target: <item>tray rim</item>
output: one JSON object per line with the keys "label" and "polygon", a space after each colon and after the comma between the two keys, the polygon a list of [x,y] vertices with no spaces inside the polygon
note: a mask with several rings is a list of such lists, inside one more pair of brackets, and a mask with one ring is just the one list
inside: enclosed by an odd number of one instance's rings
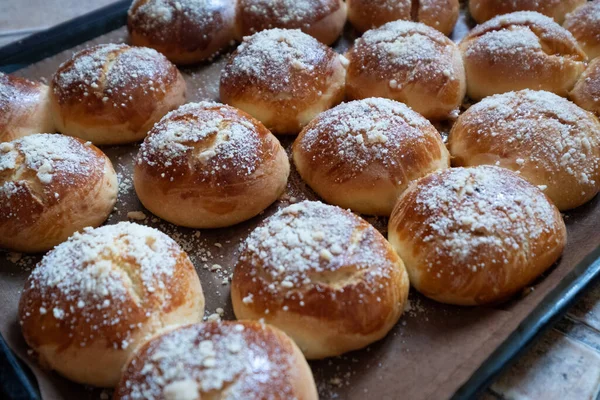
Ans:
{"label": "tray rim", "polygon": [[[541,302],[535,307],[511,334],[507,337],[454,394],[450,399],[471,399],[485,390],[502,371],[516,361],[518,357],[533,345],[538,337],[553,326],[559,319],[563,317],[571,305],[594,283],[600,280],[600,246],[598,246],[573,268],[561,282],[543,298]],[[114,3],[29,36],[0,48],[0,72],[11,73],[106,33],[126,25],[126,15],[132,0],[121,0]],[[0,334],[0,357],[7,360],[7,365],[12,368],[29,399],[38,400],[37,382],[29,380],[24,365],[6,344],[4,338]]]}

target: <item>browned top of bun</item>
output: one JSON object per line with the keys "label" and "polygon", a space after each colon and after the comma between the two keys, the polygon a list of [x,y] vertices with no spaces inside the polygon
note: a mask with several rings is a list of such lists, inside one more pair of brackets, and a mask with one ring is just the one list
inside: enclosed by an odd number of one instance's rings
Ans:
{"label": "browned top of bun", "polygon": [[67,112],[70,118],[84,120],[87,124],[100,123],[126,123],[141,127],[158,106],[159,102],[166,96],[171,85],[175,84],[179,77],[178,69],[161,54],[152,49],[140,47],[133,47],[122,44],[105,44],[88,48],[77,53],[69,60],[61,65],[52,80],[52,90],[56,100],[61,107],[63,117]]}
{"label": "browned top of bun", "polygon": [[208,48],[211,44],[213,35],[221,30],[230,29],[228,21],[233,19],[234,9],[230,0],[147,0],[135,0],[128,11],[128,28],[130,32],[134,32],[147,38],[154,44],[177,46],[191,52]]}
{"label": "browned top of bun", "polygon": [[474,19],[480,23],[484,22],[498,15],[506,14],[519,11],[535,11],[553,18],[561,24],[565,14],[581,4],[585,3],[586,0],[489,0],[473,0],[469,2],[469,10]]}
{"label": "browned top of bun", "polygon": [[36,134],[0,144],[0,225],[11,221],[23,228],[37,221],[39,215],[61,202],[64,197],[77,193],[85,193],[95,188],[95,184],[104,177],[106,160],[105,155],[96,147],[77,138],[55,134]]}
{"label": "browned top of bun", "polygon": [[339,10],[342,4],[339,0],[238,0],[238,21],[243,36],[267,29],[275,28],[298,29],[308,29],[312,25]]}
{"label": "browned top of bun", "polygon": [[0,72],[0,111],[0,132],[6,128],[10,128],[11,116],[11,112],[18,109],[31,107],[35,107],[40,101],[40,96],[46,86],[40,82],[36,82],[20,77],[5,74]]}
{"label": "browned top of bun", "polygon": [[319,115],[302,131],[294,145],[308,154],[303,159],[308,174],[315,170],[320,170],[332,180],[338,183],[346,182],[371,171],[378,180],[388,178],[394,184],[405,184],[413,178],[412,168],[418,170],[443,157],[441,150],[444,145],[438,132],[429,121],[403,104],[392,100],[377,98],[368,99],[344,103]]}
{"label": "browned top of bun", "polygon": [[[318,202],[304,201],[280,210],[252,232],[246,241],[237,264],[233,284],[242,289],[240,294],[246,306],[262,313],[270,308],[313,317],[341,324],[341,331],[366,334],[375,332],[387,322],[380,316],[389,314],[388,309],[397,307],[398,298],[387,294],[404,279],[401,261],[389,244],[374,227],[361,218],[346,210]],[[361,304],[369,308],[368,314],[361,309]]]}
{"label": "browned top of bun", "polygon": [[36,267],[26,283],[19,306],[19,314],[24,336],[30,345],[36,348],[45,345],[52,345],[62,349],[72,346],[83,347],[94,342],[104,342],[109,349],[126,349],[133,335],[142,328],[142,324],[155,316],[156,311],[168,312],[188,301],[190,286],[188,276],[194,270],[189,258],[174,241],[160,231],[140,225],[123,222],[118,224],[105,226],[95,229],[87,228],[81,233],[76,233],[67,241],[57,246],[44,257]]}
{"label": "browned top of bun", "polygon": [[291,340],[280,331],[268,325],[250,321],[230,322],[209,322],[181,327],[156,337],[141,347],[125,369],[120,383],[115,392],[115,399],[133,399],[198,398],[217,394],[216,398],[239,399],[289,399],[297,397],[294,386],[304,384],[294,382],[294,350]]}
{"label": "browned top of bun", "polygon": [[570,94],[570,98],[581,107],[588,110],[600,115],[600,56],[591,61],[586,69],[582,74]]}
{"label": "browned top of bun", "polygon": [[540,54],[550,57],[557,56],[564,57],[573,61],[585,61],[586,57],[572,34],[548,17],[536,12],[524,11],[504,15],[500,15],[476,27],[470,31],[460,44],[467,58],[498,63],[513,63],[508,69],[511,74],[518,74],[520,69],[515,67],[514,61],[517,56],[523,59]]}
{"label": "browned top of bun", "polygon": [[257,98],[267,103],[308,102],[316,101],[327,90],[330,78],[336,70],[332,66],[338,57],[337,53],[312,37],[298,30],[271,29],[259,32],[246,38],[233,54],[230,60],[223,70],[221,76],[221,91],[225,90],[229,97],[246,97]]}
{"label": "browned top of bun", "polygon": [[169,113],[152,129],[142,145],[136,163],[148,174],[166,182],[192,182],[217,189],[226,187],[235,191],[236,185],[244,183],[266,162],[271,161],[275,156],[280,145],[264,125],[244,112],[233,107],[217,103],[204,102],[200,103],[189,103]]}
{"label": "browned top of bun", "polygon": [[[585,49],[588,46],[600,46],[600,0],[586,2],[585,4],[568,14],[564,22],[563,26],[573,34]],[[589,54],[590,58],[599,55],[600,50],[596,50],[593,55]]]}

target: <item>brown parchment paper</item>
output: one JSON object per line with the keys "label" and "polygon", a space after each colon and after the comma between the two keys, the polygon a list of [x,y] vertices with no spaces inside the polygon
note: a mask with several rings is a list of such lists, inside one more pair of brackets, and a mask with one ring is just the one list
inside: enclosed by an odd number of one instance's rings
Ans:
{"label": "brown parchment paper", "polygon": [[[496,307],[479,307],[471,308],[442,305],[424,298],[413,290],[410,295],[410,306],[394,329],[382,340],[364,349],[335,358],[311,363],[321,399],[447,399],[463,384],[545,296],[579,262],[600,244],[600,202],[598,195],[594,200],[565,216],[568,230],[568,244],[560,261],[536,283],[534,289],[526,296]],[[115,165],[120,181],[120,190],[116,207],[106,224],[127,220],[130,212],[142,211],[147,218],[135,221],[156,228],[170,235],[182,245],[194,262],[205,292],[207,317],[222,307],[224,319],[234,319],[230,299],[229,279],[237,258],[240,243],[257,224],[280,208],[303,199],[317,199],[316,195],[304,184],[293,168],[286,193],[260,216],[231,228],[212,230],[196,230],[180,228],[156,218],[142,207],[132,186],[132,158],[138,150],[137,145],[103,148]],[[26,278],[41,255],[30,256],[0,252],[0,332],[17,355],[32,367],[44,399],[91,399],[108,398],[110,391],[85,387],[71,382],[55,373],[41,370],[28,354],[28,349],[21,335],[17,317],[17,303]],[[226,53],[211,63],[181,70],[188,84],[188,100],[218,99],[218,82],[220,71],[228,57]],[[126,28],[121,28],[78,47],[49,58],[15,73],[29,78],[49,80],[59,64],[69,58],[74,51],[96,43],[127,42]],[[457,40],[464,36],[472,24],[463,11],[452,38]],[[347,28],[344,36],[335,46],[337,51],[344,52],[356,37],[351,28]],[[387,219],[366,218],[386,235]],[[288,152],[293,138],[279,137]],[[138,212],[129,216],[142,217]]]}

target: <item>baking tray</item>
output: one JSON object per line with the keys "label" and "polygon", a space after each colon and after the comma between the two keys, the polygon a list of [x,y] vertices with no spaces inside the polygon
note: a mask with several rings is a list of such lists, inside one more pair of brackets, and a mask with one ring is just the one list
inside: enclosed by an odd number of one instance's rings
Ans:
{"label": "baking tray", "polygon": [[[537,336],[553,325],[587,287],[593,285],[600,273],[600,201],[598,195],[593,201],[565,215],[570,239],[565,254],[553,269],[537,281],[527,296],[496,307],[463,308],[436,304],[411,291],[411,308],[389,336],[366,349],[339,358],[311,363],[322,398],[396,398],[402,393],[402,398],[448,398],[459,399],[474,398],[488,386],[496,376],[532,344]],[[45,69],[43,60],[105,34],[110,41],[123,41],[126,12],[131,1],[121,1],[21,40],[0,49],[0,72],[14,72],[34,78],[36,73]],[[29,368],[9,348],[6,342],[18,342],[20,334],[17,327],[8,333],[6,341],[0,337],[0,398],[40,399],[40,386]],[[76,398],[99,398],[99,390],[84,389],[57,376],[51,376],[50,383],[63,387],[57,393],[70,394]],[[293,172],[287,199],[269,208],[266,216],[290,201],[289,197],[299,192],[301,197],[316,198]],[[127,161],[127,147],[103,148],[116,164]],[[0,280],[9,280],[19,273],[0,256]],[[461,38],[472,24],[463,8],[454,36]],[[348,26],[336,48],[339,52],[345,50],[356,34]],[[208,298],[216,283],[206,285],[208,272],[197,266]],[[265,215],[235,228],[243,236]],[[189,69],[184,69],[199,88],[209,84],[201,78],[203,73],[194,75]],[[148,223],[170,233],[191,231],[171,227],[164,230],[166,223],[153,224],[151,216]],[[222,57],[212,69],[208,64],[199,67],[213,77]],[[367,219],[381,230],[385,230],[385,219]],[[39,369],[24,355],[22,347],[17,352],[39,374]],[[109,224],[127,218],[123,213],[111,216]],[[210,231],[208,240],[219,240],[219,231]],[[439,351],[437,358],[423,350],[432,346],[431,351]],[[134,211],[143,209],[140,204],[127,204]],[[226,304],[226,317],[231,318],[231,306]],[[281,138],[288,148],[292,138]],[[193,96],[204,97],[201,88]],[[420,353],[410,346],[417,343]],[[448,345],[436,347],[441,341]],[[1,318],[14,318],[11,314]]]}

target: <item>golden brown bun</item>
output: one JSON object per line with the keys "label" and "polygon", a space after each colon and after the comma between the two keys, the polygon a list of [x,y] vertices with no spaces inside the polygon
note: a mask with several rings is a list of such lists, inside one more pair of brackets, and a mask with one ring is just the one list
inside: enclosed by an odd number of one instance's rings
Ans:
{"label": "golden brown bun", "polygon": [[560,210],[572,209],[592,199],[600,190],[600,123],[597,118],[565,99],[549,92],[525,90],[488,97],[474,105],[461,115],[450,132],[448,146],[453,158],[452,163],[457,166],[496,165],[515,171],[522,177],[539,186]]}
{"label": "golden brown bun", "polygon": [[340,36],[346,21],[346,4],[341,0],[238,0],[238,12],[237,16],[238,36],[239,41],[245,36],[250,35],[263,30],[275,28],[294,29],[299,29],[323,43],[329,45],[336,41]]}
{"label": "golden brown bun", "polygon": [[295,166],[305,182],[327,202],[365,214],[389,216],[399,196],[411,181],[424,176],[433,171],[450,167],[450,156],[438,132],[430,122],[403,104],[389,99],[371,98],[342,104],[317,116],[299,135],[293,146],[293,155]]}
{"label": "golden brown bun", "polygon": [[547,90],[565,97],[584,69],[587,58],[572,35],[550,18],[535,12],[516,12],[511,14],[502,15],[474,28],[459,44],[463,57],[467,80],[468,96],[475,100],[494,94],[523,89]]}
{"label": "golden brown bun", "polygon": [[0,143],[0,248],[26,252],[38,252],[48,250],[62,242],[74,233],[88,226],[97,226],[103,223],[112,211],[116,200],[118,188],[117,176],[109,159],[96,147],[79,139],[57,134],[34,134],[10,142]]}
{"label": "golden brown bun", "polygon": [[376,28],[386,23],[397,20],[403,20],[423,23],[447,35],[452,32],[458,18],[459,12],[459,0],[421,0],[417,2],[409,0],[347,0],[348,8],[348,19],[357,30],[363,32],[369,29]]}
{"label": "golden brown bun", "polygon": [[310,36],[298,30],[272,29],[259,32],[245,39],[233,54],[221,75],[220,86],[220,95],[223,102],[243,110],[259,120],[272,132],[278,134],[296,134],[319,113],[330,108],[343,100],[347,60]]}
{"label": "golden brown bun", "polygon": [[61,65],[53,78],[51,86],[51,96],[56,127],[62,133],[91,141],[95,144],[119,144],[133,142],[143,139],[151,127],[166,113],[184,103],[186,87],[183,79],[176,67],[167,60],[164,56],[152,49],[116,44],[107,44],[92,47],[78,52],[68,61]]}
{"label": "golden brown bun", "polygon": [[371,97],[381,97],[401,101],[428,119],[444,119],[456,114],[466,92],[465,73],[460,52],[454,43],[440,32],[423,24],[406,21],[394,21],[386,24],[379,28],[368,31],[360,38],[356,40],[353,47],[347,55],[350,62],[346,84],[347,96],[352,99],[361,99]]}
{"label": "golden brown bun", "polygon": [[576,104],[581,107],[598,115],[600,115],[600,58],[596,58],[590,62],[588,66],[579,79],[569,94],[569,98]]}
{"label": "golden brown bun", "polygon": [[18,77],[0,73],[0,142],[7,142],[31,134],[45,132],[54,132],[55,128],[50,109],[48,90],[48,86],[41,83],[32,81]]}
{"label": "golden brown bun", "polygon": [[124,370],[123,375],[114,395],[114,400],[151,399],[264,399],[282,400],[286,399],[317,400],[318,396],[311,370],[299,349],[285,333],[272,326],[250,321],[223,321],[184,326],[155,337],[139,349]]}
{"label": "golden brown bun", "polygon": [[135,0],[128,11],[128,29],[132,45],[151,47],[163,54],[171,61],[177,64],[191,64],[210,59],[234,40],[235,36],[235,2],[230,0],[214,0],[208,1],[186,0]]}
{"label": "golden brown bun", "polygon": [[552,18],[561,25],[564,20],[565,15],[586,2],[586,0],[469,0],[469,10],[471,15],[476,22],[482,23],[499,15],[520,11],[534,11]]}
{"label": "golden brown bun", "polygon": [[168,114],[152,129],[140,148],[134,170],[134,183],[137,195],[145,207],[158,216],[177,225],[196,228],[212,228],[230,226],[254,217],[277,199],[285,189],[290,168],[287,156],[279,141],[261,123],[245,113],[232,107],[216,103],[203,102],[187,104]]}
{"label": "golden brown bun", "polygon": [[364,347],[384,337],[396,323],[403,312],[409,289],[408,277],[401,260],[381,234],[364,220],[348,211],[318,202],[305,201],[288,207],[276,213],[251,233],[246,241],[235,269],[231,289],[232,303],[237,319],[261,319],[281,329],[291,336],[307,358],[316,359],[337,355]]}
{"label": "golden brown bun", "polygon": [[95,386],[112,387],[118,383],[122,369],[136,348],[150,336],[170,326],[201,322],[204,309],[204,299],[199,279],[186,253],[170,238],[157,230],[140,225],[123,222],[116,225],[109,225],[94,229],[86,228],[83,233],[77,233],[48,253],[36,267],[26,283],[19,305],[19,317],[25,341],[37,354],[41,363],[74,381]]}
{"label": "golden brown bun", "polygon": [[454,168],[433,173],[413,183],[400,198],[389,221],[388,236],[390,242],[405,263],[413,287],[426,296],[440,302],[459,305],[476,305],[493,303],[505,300],[533,281],[559,258],[566,243],[566,228],[558,210],[540,190],[509,170],[491,166],[482,166],[471,168]]}
{"label": "golden brown bun", "polygon": [[583,50],[587,55],[590,60],[600,56],[600,0],[596,0],[588,2],[582,1],[583,5],[567,15],[563,25],[563,27],[570,31],[574,36]]}

